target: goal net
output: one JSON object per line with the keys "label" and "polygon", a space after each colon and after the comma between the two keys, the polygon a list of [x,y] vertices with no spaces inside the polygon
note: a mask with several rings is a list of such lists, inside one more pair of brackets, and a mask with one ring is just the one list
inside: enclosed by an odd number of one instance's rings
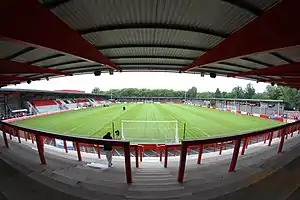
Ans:
{"label": "goal net", "polygon": [[130,120],[122,120],[121,123],[121,135],[123,140],[128,140],[134,143],[177,143],[179,142],[178,133],[178,121],[144,121],[136,120],[138,121]]}

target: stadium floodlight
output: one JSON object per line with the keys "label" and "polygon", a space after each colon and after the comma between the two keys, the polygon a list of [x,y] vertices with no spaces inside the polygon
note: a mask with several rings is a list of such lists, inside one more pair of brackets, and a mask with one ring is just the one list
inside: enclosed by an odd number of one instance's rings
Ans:
{"label": "stadium floodlight", "polygon": [[109,69],[109,74],[112,75],[113,75],[113,70],[111,69]]}
{"label": "stadium floodlight", "polygon": [[27,83],[30,84],[31,82],[31,80],[27,80]]}
{"label": "stadium floodlight", "polygon": [[129,140],[134,143],[141,143],[145,142],[149,143],[149,141],[156,144],[161,143],[179,143],[178,128],[178,121],[174,120],[175,121],[152,121],[132,120],[122,120],[121,123],[121,136],[123,140]]}
{"label": "stadium floodlight", "polygon": [[275,83],[273,82],[271,82],[271,86],[275,86]]}

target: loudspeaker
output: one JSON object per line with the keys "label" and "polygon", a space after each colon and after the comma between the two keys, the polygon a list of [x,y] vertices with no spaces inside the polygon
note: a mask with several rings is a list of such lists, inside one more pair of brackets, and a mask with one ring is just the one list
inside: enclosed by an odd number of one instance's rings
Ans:
{"label": "loudspeaker", "polygon": [[210,73],[210,77],[212,78],[216,78],[216,73]]}
{"label": "loudspeaker", "polygon": [[111,69],[109,69],[109,74],[112,75],[113,75],[113,70]]}
{"label": "loudspeaker", "polygon": [[99,69],[98,71],[94,71],[94,75],[96,76],[100,76],[101,75],[101,71]]}

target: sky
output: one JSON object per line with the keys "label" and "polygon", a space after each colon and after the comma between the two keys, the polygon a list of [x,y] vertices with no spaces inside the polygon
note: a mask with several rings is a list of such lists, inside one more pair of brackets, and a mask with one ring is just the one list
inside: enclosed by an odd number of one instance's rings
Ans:
{"label": "sky", "polygon": [[185,74],[161,72],[127,72],[119,73],[117,72],[112,75],[106,73],[96,77],[92,74],[71,76],[69,77],[53,78],[48,81],[44,80],[40,81],[34,81],[30,84],[24,83],[16,85],[17,86],[11,85],[6,88],[34,89],[41,90],[61,90],[65,89],[74,90],[82,90],[86,92],[91,92],[94,87],[98,87],[102,90],[106,91],[111,89],[132,88],[163,89],[186,90],[194,86],[195,86],[199,92],[204,92],[206,91],[215,92],[218,87],[222,91],[230,92],[234,86],[240,86],[244,88],[248,83],[252,83],[257,92],[263,92],[268,84],[264,83],[257,83],[253,81],[233,78],[219,77],[213,79],[206,75],[202,77],[198,74]]}

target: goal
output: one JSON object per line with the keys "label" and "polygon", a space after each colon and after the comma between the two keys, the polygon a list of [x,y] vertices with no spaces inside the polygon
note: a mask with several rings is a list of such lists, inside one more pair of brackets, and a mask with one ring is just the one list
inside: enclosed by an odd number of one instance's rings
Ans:
{"label": "goal", "polygon": [[123,140],[128,140],[134,143],[177,143],[179,142],[178,131],[178,121],[152,121],[130,120],[122,120],[121,123],[121,135]]}

